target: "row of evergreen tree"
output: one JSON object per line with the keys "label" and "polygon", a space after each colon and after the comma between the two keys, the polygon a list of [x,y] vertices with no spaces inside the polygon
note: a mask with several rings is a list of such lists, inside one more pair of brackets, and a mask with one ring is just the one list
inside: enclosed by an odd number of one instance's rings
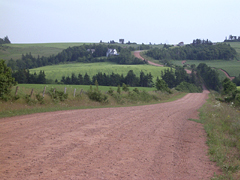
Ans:
{"label": "row of evergreen tree", "polygon": [[[63,76],[60,82],[59,83],[57,79],[56,78],[55,83],[63,84],[84,85],[94,85],[96,80],[97,80],[98,84],[104,86],[116,86],[121,85],[124,83],[130,86],[135,87],[152,87],[153,85],[153,80],[152,82],[153,77],[150,72],[146,74],[142,71],[141,70],[140,75],[138,78],[136,75],[133,71],[134,70],[130,70],[125,77],[122,73],[121,75],[113,73],[109,75],[100,72],[95,75],[91,77],[86,73],[83,75],[79,73],[77,77],[73,72],[71,76]],[[12,73],[12,77],[14,77],[17,82],[21,84],[45,84],[52,81],[47,79],[45,74],[44,71],[40,71],[38,75],[36,72],[32,75],[29,70],[19,70],[17,71]]]}
{"label": "row of evergreen tree", "polygon": [[210,41],[200,40],[196,39],[198,40],[194,40],[192,44],[180,47],[175,47],[158,49],[156,48],[150,50],[146,52],[146,55],[158,60],[220,60],[218,59],[227,60],[231,60],[235,58],[237,54],[236,50],[229,45],[224,43],[221,43],[213,45]]}
{"label": "row of evergreen tree", "polygon": [[[39,56],[37,58],[32,55],[31,53],[27,53],[22,55],[21,59],[16,60],[16,61],[12,59],[8,61],[8,66],[9,68],[10,66],[13,71],[18,70],[25,69],[29,69],[50,65],[72,62],[85,62],[83,63],[99,62],[110,61],[115,62],[119,64],[141,64],[146,63],[139,59],[134,57],[131,53],[131,47],[127,48],[123,48],[120,46],[115,45],[97,44],[93,44],[89,45],[83,44],[85,45],[79,46],[70,47],[55,55],[53,55],[49,57]],[[115,49],[119,52],[120,52],[120,56],[112,56],[108,58],[106,57],[106,53],[108,49],[108,48]]]}
{"label": "row of evergreen tree", "polygon": [[14,77],[16,82],[18,82],[20,84],[46,84],[47,82],[46,76],[44,72],[45,71],[40,71],[38,75],[36,72],[33,74],[30,73],[29,70],[19,70],[17,71],[16,71],[12,73],[12,77]]}
{"label": "row of evergreen tree", "polygon": [[[150,72],[146,74],[142,71],[141,70],[140,75],[138,78],[136,75],[133,71],[134,70],[129,70],[129,71],[126,76],[121,75],[113,73],[109,75],[107,75],[104,73],[100,72],[93,76],[92,79],[86,72],[85,75],[80,74],[80,73],[76,76],[73,72],[71,76],[63,76],[61,80],[61,83],[66,84],[85,85],[94,85],[95,81],[97,81],[99,85],[106,86],[116,86],[121,85],[124,83],[130,86],[135,87],[152,87],[153,85],[153,80],[152,82],[153,77]],[[58,81],[56,80],[55,82],[57,83]]]}

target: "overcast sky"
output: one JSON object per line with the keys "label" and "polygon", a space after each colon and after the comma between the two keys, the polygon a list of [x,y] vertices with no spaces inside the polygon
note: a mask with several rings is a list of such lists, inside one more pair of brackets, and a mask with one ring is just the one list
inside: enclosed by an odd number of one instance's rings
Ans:
{"label": "overcast sky", "polygon": [[230,35],[230,34],[240,36],[240,25],[239,21],[240,15],[240,0],[0,0],[0,38],[8,36],[12,43],[36,43],[59,42],[99,42],[101,39],[104,43],[113,40],[118,41],[121,37],[127,41],[142,43],[160,43],[175,44],[180,42],[191,43],[193,39],[199,38],[202,39],[208,39],[214,42],[220,42]]}

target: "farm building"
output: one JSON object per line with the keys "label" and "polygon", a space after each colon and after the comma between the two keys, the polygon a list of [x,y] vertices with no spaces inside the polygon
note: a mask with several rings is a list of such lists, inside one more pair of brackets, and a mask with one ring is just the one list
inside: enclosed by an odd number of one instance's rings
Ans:
{"label": "farm building", "polygon": [[115,49],[108,49],[107,53],[106,51],[106,56],[108,57],[114,55],[118,55],[117,50]]}

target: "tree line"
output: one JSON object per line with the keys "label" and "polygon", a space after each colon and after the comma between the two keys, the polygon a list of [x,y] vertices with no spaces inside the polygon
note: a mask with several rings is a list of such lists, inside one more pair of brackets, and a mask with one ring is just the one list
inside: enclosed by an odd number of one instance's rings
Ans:
{"label": "tree line", "polygon": [[176,67],[175,71],[172,69],[168,69],[163,72],[161,76],[163,81],[165,81],[169,88],[174,88],[174,86],[177,90],[179,89],[183,89],[187,87],[191,87],[193,89],[199,89],[202,85],[202,83],[201,79],[204,81],[207,88],[212,90],[219,91],[220,91],[221,87],[221,82],[220,82],[218,73],[215,70],[208,66],[204,63],[200,63],[197,67],[193,66],[192,67],[192,72],[189,76],[186,72],[183,67]]}
{"label": "tree line", "polygon": [[226,42],[240,42],[240,36],[236,37],[238,36],[229,35],[229,36],[228,40],[227,38],[223,41]]}
{"label": "tree line", "polygon": [[[175,67],[175,69],[167,69],[161,72],[161,79],[165,82],[169,88],[184,89],[183,85],[184,86],[196,88],[201,86],[200,78],[204,80],[206,86],[210,89],[217,91],[221,90],[221,83],[219,79],[218,74],[215,70],[203,63],[201,63],[196,67],[192,66],[193,69],[191,74],[187,74],[184,68],[179,66]],[[97,80],[99,85],[106,86],[118,86],[118,85],[122,86],[123,83],[128,85],[132,87],[154,87],[156,82],[153,82],[153,76],[149,73],[145,74],[142,70],[138,78],[133,70],[129,70],[126,76],[114,73],[108,74],[100,72],[95,75],[94,74],[91,78],[86,72],[83,76],[80,72],[77,76],[73,72],[71,76],[63,76],[59,82],[56,78],[55,83],[62,84],[85,85],[94,85]],[[44,71],[40,71],[38,75],[36,72],[32,74],[27,70],[20,70],[12,73],[12,77],[19,83],[34,84],[41,84],[52,83],[54,80],[47,80]],[[240,78],[236,78],[236,83],[240,81]],[[157,83],[160,79],[157,76]]]}
{"label": "tree line", "polygon": [[8,36],[3,37],[5,38],[0,38],[0,44],[10,44],[11,42],[8,37]]}
{"label": "tree line", "polygon": [[231,60],[235,58],[237,54],[236,50],[233,48],[228,44],[222,43],[216,44],[214,45],[211,41],[205,40],[196,39],[195,41],[194,39],[192,44],[180,47],[172,47],[164,46],[164,48],[160,49],[155,48],[150,50],[146,52],[146,55],[158,60],[209,60],[221,60],[219,59],[227,60]]}
{"label": "tree line", "polygon": [[85,75],[80,74],[76,75],[73,72],[71,76],[63,76],[60,82],[56,81],[54,82],[59,83],[67,84],[82,85],[94,85],[96,81],[97,81],[99,85],[106,86],[116,86],[121,85],[121,87],[123,83],[133,87],[152,87],[153,85],[153,80],[152,82],[153,77],[150,72],[146,74],[142,71],[141,70],[140,75],[138,78],[136,75],[133,71],[134,70],[129,70],[126,76],[114,73],[108,75],[105,73],[100,72],[95,75],[91,77],[86,73],[85,74]]}
{"label": "tree line", "polygon": [[218,91],[221,89],[221,82],[220,82],[218,73],[215,70],[208,66],[204,63],[200,63],[197,67],[197,71],[198,73],[204,81],[207,87],[208,88],[213,90]]}
{"label": "tree line", "polygon": [[[115,45],[95,44],[88,45],[84,44],[85,45],[79,46],[70,47],[55,55],[53,55],[49,57],[39,56],[37,58],[31,55],[33,54],[29,53],[23,54],[22,55],[21,59],[16,60],[10,59],[7,64],[13,71],[18,70],[25,69],[29,69],[50,65],[54,65],[62,63],[75,62],[89,63],[96,62],[101,62],[108,61],[115,62],[119,64],[142,64],[147,63],[135,57],[131,54],[131,47],[127,48],[123,48],[119,46]],[[106,53],[108,49],[108,48],[115,49],[121,54],[117,56],[114,56],[106,57]]]}
{"label": "tree line", "polygon": [[12,73],[12,77],[16,80],[15,81],[21,84],[46,84],[47,82],[46,76],[44,72],[45,71],[40,71],[38,75],[36,72],[33,74],[30,73],[29,70],[22,69],[24,70],[19,70],[17,71]]}

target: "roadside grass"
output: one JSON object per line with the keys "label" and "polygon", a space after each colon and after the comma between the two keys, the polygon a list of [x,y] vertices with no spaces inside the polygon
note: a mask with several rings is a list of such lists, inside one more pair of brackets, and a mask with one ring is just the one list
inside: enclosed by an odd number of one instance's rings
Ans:
{"label": "roadside grass", "polygon": [[[110,87],[114,90],[112,95],[106,92],[111,88],[109,87],[99,86],[98,88],[104,96],[107,96],[107,101],[102,103],[90,100],[88,96],[86,91],[90,90],[90,86],[79,86],[75,97],[73,95],[74,89],[77,85],[67,87],[68,98],[64,101],[54,101],[48,92],[52,88],[56,88],[56,90],[63,92],[64,90],[64,85],[54,85],[46,87],[46,92],[44,97],[42,101],[39,101],[37,98],[38,93],[42,97],[44,85],[31,85],[19,85],[18,95],[19,99],[16,99],[8,102],[0,101],[0,118],[28,114],[66,110],[76,109],[95,108],[130,106],[143,105],[159,103],[173,101],[182,97],[187,94],[173,90],[173,94],[158,92],[153,88],[136,88],[139,90],[139,94],[133,91],[134,87],[129,87],[130,92],[125,92],[121,90],[121,94],[117,94],[117,87]],[[34,88],[34,92],[30,98],[29,97],[32,88]],[[15,88],[14,86],[12,93],[14,96],[15,92]],[[92,86],[93,91],[97,87]],[[82,93],[80,94],[81,89],[84,89]]]}
{"label": "roadside grass", "polygon": [[103,62],[99,63],[76,63],[64,64],[48,66],[41,67],[33,69],[30,69],[30,73],[34,74],[32,73],[36,72],[37,74],[41,71],[40,70],[44,71],[47,79],[51,79],[53,80],[58,79],[59,82],[63,76],[71,76],[74,72],[76,76],[80,73],[84,76],[86,72],[90,77],[91,77],[99,72],[106,73],[106,75],[110,75],[113,71],[116,74],[122,74],[126,76],[129,70],[133,70],[134,74],[138,77],[140,76],[140,72],[142,71],[146,74],[151,73],[153,77],[153,82],[155,82],[157,78],[161,76],[161,71],[163,71],[169,67],[159,67],[147,65],[122,65],[110,62]]}
{"label": "roadside grass", "polygon": [[[15,60],[17,59],[21,59],[22,54],[31,53],[34,57],[41,56],[49,57],[51,55],[55,55],[62,51],[64,49],[74,46],[80,46],[84,44],[85,43],[38,43],[34,44],[5,44],[1,46],[0,47],[0,59],[8,60],[12,59],[11,58]],[[87,43],[85,44],[89,44],[91,43]]]}
{"label": "roadside grass", "polygon": [[197,122],[203,123],[205,130],[207,134],[207,144],[209,148],[208,153],[212,161],[216,162],[219,167],[221,168],[222,172],[220,175],[216,175],[211,179],[218,180],[224,180],[231,179],[240,180],[240,113],[239,109],[235,108],[230,105],[225,103],[221,103],[215,99],[219,95],[212,92],[209,96],[208,102],[204,104],[200,110],[200,120],[193,120]]}

